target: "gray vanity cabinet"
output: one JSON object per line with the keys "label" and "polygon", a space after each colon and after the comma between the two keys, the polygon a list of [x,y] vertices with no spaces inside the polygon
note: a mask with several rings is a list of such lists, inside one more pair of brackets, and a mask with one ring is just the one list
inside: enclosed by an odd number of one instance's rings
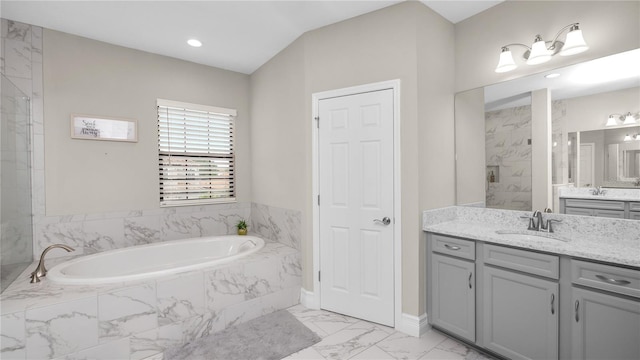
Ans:
{"label": "gray vanity cabinet", "polygon": [[432,302],[432,324],[470,341],[475,342],[475,266],[474,262],[438,254],[432,254],[431,283],[433,293]]}
{"label": "gray vanity cabinet", "polygon": [[[485,244],[484,248],[483,287],[483,347],[502,355],[510,359],[558,359],[559,306],[558,257],[550,255]],[[547,279],[536,276],[541,274],[552,278]]]}
{"label": "gray vanity cabinet", "polygon": [[475,288],[475,242],[433,234],[431,243],[432,249],[430,253],[430,282],[431,296],[430,300],[431,312],[430,317],[431,323],[462,338],[474,342],[476,337]]}
{"label": "gray vanity cabinet", "polygon": [[625,219],[626,218],[633,218],[632,215],[633,204],[625,201],[586,199],[560,198],[560,213],[571,215],[590,216]]}
{"label": "gray vanity cabinet", "polygon": [[572,358],[577,359],[640,359],[640,271],[586,261],[571,259],[572,288],[572,312],[571,316],[572,348]]}
{"label": "gray vanity cabinet", "polygon": [[640,359],[640,341],[638,337],[640,333],[640,302],[626,298],[575,287],[572,290],[573,317],[572,326],[572,358],[577,359],[607,360],[621,359]]}
{"label": "gray vanity cabinet", "polygon": [[636,220],[640,220],[640,202],[631,202],[629,206],[630,208],[630,214],[629,218],[632,219]]}

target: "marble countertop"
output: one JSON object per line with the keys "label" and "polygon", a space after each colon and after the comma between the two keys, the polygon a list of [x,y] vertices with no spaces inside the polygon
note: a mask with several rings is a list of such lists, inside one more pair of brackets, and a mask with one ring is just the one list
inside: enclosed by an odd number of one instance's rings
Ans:
{"label": "marble countertop", "polygon": [[592,195],[592,188],[561,188],[559,191],[559,197],[562,198],[588,199],[603,200],[632,201],[640,201],[640,189],[620,189],[604,188],[605,194],[603,195]]}
{"label": "marble countertop", "polygon": [[561,214],[542,214],[544,220],[553,219],[559,222],[553,224],[555,232],[551,234],[547,233],[527,230],[529,219],[533,214],[530,212],[461,206],[449,207],[423,211],[423,230],[458,237],[472,239],[489,243],[499,244],[585,259],[640,268],[640,222],[635,220],[580,216]]}

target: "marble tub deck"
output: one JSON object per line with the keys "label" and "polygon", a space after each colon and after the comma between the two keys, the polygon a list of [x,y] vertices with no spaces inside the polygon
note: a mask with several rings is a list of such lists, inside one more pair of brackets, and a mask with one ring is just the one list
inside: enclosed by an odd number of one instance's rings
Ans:
{"label": "marble tub deck", "polygon": [[[106,359],[144,359],[162,352],[168,347],[193,340],[277,310],[287,308],[299,302],[301,278],[300,255],[298,250],[279,243],[267,243],[261,251],[233,261],[197,271],[191,271],[150,280],[97,286],[59,285],[44,279],[38,284],[29,284],[28,275],[37,264],[30,266],[0,297],[1,359],[79,359],[83,358]],[[62,260],[48,262],[49,267]]]}

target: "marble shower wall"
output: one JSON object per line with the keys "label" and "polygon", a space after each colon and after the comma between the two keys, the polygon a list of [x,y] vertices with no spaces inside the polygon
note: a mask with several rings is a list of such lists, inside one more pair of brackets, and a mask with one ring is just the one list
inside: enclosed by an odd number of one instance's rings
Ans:
{"label": "marble shower wall", "polygon": [[[531,146],[528,142],[531,137],[531,106],[521,106],[512,108],[493,111],[485,113],[485,127],[487,178],[486,207],[491,208],[497,208],[515,210],[530,210],[532,205],[531,200],[531,164],[532,159]],[[489,182],[489,170],[496,166],[498,170],[494,172],[495,182]]]}
{"label": "marble shower wall", "polygon": [[569,182],[568,171],[568,135],[566,130],[567,122],[566,109],[567,105],[565,100],[552,101],[552,184],[565,184]]}
{"label": "marble shower wall", "polygon": [[[8,211],[3,214],[2,238],[12,240],[13,244],[8,246],[4,241],[2,255],[11,255],[11,263],[17,262],[30,261],[33,248],[33,226],[30,215],[34,212],[44,213],[44,191],[38,192],[39,197],[33,194],[33,189],[44,189],[44,154],[42,150],[44,145],[43,128],[43,102],[42,91],[43,87],[42,60],[42,28],[0,18],[0,47],[1,51],[0,62],[0,72],[24,94],[30,99],[28,126],[15,127],[16,141],[26,141],[29,135],[31,142],[29,150],[20,156],[20,163],[16,165],[14,173],[21,179],[32,177],[30,182],[20,180],[16,187],[17,192],[6,191],[2,194],[3,198],[11,193],[15,195],[18,191],[31,192],[32,198],[25,200],[29,203],[11,210],[22,215],[20,221],[14,221],[10,224],[6,223]],[[16,104],[5,100],[3,93],[2,109],[3,124],[8,113],[15,113],[16,108],[8,109]],[[13,265],[3,266],[3,280],[8,272],[19,271],[19,266],[15,270]],[[3,149],[3,161],[7,160],[5,149]],[[3,132],[3,144],[6,139],[7,134]]]}

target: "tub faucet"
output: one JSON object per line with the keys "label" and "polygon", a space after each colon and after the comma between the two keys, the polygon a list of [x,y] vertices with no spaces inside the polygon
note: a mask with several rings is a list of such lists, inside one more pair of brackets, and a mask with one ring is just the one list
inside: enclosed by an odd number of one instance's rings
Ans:
{"label": "tub faucet", "polygon": [[45,267],[45,256],[47,252],[54,248],[61,248],[69,252],[74,251],[74,249],[66,245],[62,244],[56,244],[48,246],[41,255],[39,263],[35,270],[31,273],[30,278],[31,278],[30,283],[36,283],[40,282],[40,278],[46,276],[47,270]]}

